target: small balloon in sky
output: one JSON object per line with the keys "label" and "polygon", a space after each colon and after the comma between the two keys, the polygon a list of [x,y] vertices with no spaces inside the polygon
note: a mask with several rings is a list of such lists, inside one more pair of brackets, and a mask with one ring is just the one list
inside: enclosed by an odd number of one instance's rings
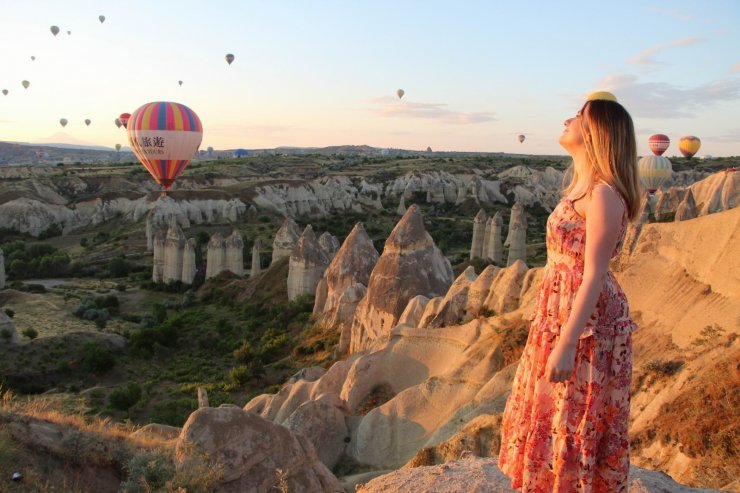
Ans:
{"label": "small balloon in sky", "polygon": [[596,91],[589,94],[586,99],[587,101],[598,100],[607,100],[617,102],[617,98],[613,93],[606,91]]}
{"label": "small balloon in sky", "polygon": [[225,59],[230,66],[236,57],[232,54],[226,54],[225,57]]}
{"label": "small balloon in sky", "polygon": [[87,127],[88,126],[91,124],[91,119],[85,119],[84,121]]}
{"label": "small balloon in sky", "polygon": [[66,127],[68,120],[65,118],[61,118],[59,121],[59,122],[62,127]]}
{"label": "small balloon in sky", "polygon": [[183,83],[183,81],[181,80],[179,80],[178,83],[181,87]]}
{"label": "small balloon in sky", "polygon": [[688,135],[680,138],[678,146],[680,151],[687,159],[691,159],[698,151],[701,146],[701,142],[699,138],[692,135]]}
{"label": "small balloon in sky", "polygon": [[60,32],[60,28],[58,26],[52,25],[50,28],[51,33],[55,36]]}
{"label": "small balloon in sky", "polygon": [[128,113],[123,113],[119,116],[119,120],[125,129],[126,128],[127,128],[128,121],[131,115]]}
{"label": "small balloon in sky", "polygon": [[115,146],[116,151],[120,151],[121,148],[121,144],[120,143],[116,143]]}
{"label": "small balloon in sky", "polygon": [[524,134],[519,134],[517,137],[518,141],[521,143],[523,143],[526,137]]}
{"label": "small balloon in sky", "polygon": [[35,61],[36,57],[34,56],[32,56],[30,57],[32,61]]}
{"label": "small balloon in sky", "polygon": [[657,156],[661,156],[670,145],[670,140],[668,136],[664,134],[654,134],[649,137],[648,143],[649,147],[653,154]]}
{"label": "small balloon in sky", "polygon": [[405,92],[403,89],[398,89],[396,92],[397,97],[400,99],[404,96]]}
{"label": "small balloon in sky", "polygon": [[118,129],[119,128],[122,126],[122,123],[120,119],[118,118],[117,117],[114,121],[114,122]]}
{"label": "small balloon in sky", "polygon": [[99,15],[98,18],[101,24],[104,23],[105,19],[106,19],[104,15]]}
{"label": "small balloon in sky", "polygon": [[22,86],[26,89],[30,86],[30,82],[27,80],[23,80],[22,82]]}
{"label": "small balloon in sky", "polygon": [[2,91],[3,95],[6,95],[6,97],[9,92],[7,89],[3,89]]}
{"label": "small balloon in sky", "polygon": [[69,29],[67,32],[68,35],[71,35],[71,31]]}

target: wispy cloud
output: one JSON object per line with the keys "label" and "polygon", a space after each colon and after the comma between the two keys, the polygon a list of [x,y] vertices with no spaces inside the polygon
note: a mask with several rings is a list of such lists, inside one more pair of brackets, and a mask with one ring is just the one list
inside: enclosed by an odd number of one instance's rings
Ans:
{"label": "wispy cloud", "polygon": [[677,9],[668,9],[660,7],[654,6],[649,6],[648,9],[654,12],[665,16],[684,21],[693,21],[697,19],[697,16]]}
{"label": "wispy cloud", "polygon": [[637,76],[630,74],[612,74],[601,80],[598,86],[611,91],[623,102],[633,115],[642,117],[671,118],[693,117],[701,109],[711,105],[726,101],[740,100],[740,79],[734,77],[715,81],[693,87],[682,87],[665,82],[640,82]]}
{"label": "wispy cloud", "polygon": [[393,98],[386,97],[372,99],[371,103],[375,106],[369,110],[372,114],[382,117],[394,117],[417,118],[423,119],[436,120],[446,124],[475,124],[496,121],[496,119],[493,112],[461,112],[448,109],[446,104],[440,103],[426,103],[407,101],[398,101]]}
{"label": "wispy cloud", "polygon": [[705,41],[705,39],[698,37],[686,37],[674,41],[649,48],[639,54],[634,56],[629,59],[630,63],[638,65],[662,65],[663,63],[654,59],[656,55],[669,49],[674,48],[688,46],[696,44]]}
{"label": "wispy cloud", "polygon": [[730,73],[740,73],[740,62],[739,62],[735,64],[730,68]]}

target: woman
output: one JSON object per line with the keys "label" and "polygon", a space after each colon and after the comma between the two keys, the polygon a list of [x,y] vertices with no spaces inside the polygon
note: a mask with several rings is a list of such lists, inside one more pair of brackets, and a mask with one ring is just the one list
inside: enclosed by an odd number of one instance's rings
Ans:
{"label": "woman", "polygon": [[567,120],[559,142],[574,159],[573,178],[547,222],[547,243],[548,259],[531,324],[527,343],[521,358],[503,416],[499,467],[512,481],[512,486],[528,493],[551,492],[626,492],[629,466],[628,420],[629,416],[632,348],[631,333],[636,327],[630,318],[626,297],[608,268],[609,260],[619,252],[628,222],[639,215],[639,194],[635,133],[631,117],[618,102],[607,100],[588,100],[576,116]]}

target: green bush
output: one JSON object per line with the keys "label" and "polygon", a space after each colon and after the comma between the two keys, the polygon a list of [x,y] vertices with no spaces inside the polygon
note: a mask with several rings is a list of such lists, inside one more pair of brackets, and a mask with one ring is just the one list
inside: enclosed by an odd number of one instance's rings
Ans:
{"label": "green bush", "polygon": [[6,314],[9,318],[13,318],[15,313],[12,309],[8,308],[5,308],[4,310]]}
{"label": "green bush", "polygon": [[86,370],[95,374],[101,374],[106,372],[112,368],[115,363],[115,359],[111,351],[103,347],[98,342],[89,342],[83,347],[82,367]]}
{"label": "green bush", "polygon": [[12,335],[11,331],[9,329],[5,328],[0,331],[0,338],[2,338],[6,343],[10,342]]}
{"label": "green bush", "polygon": [[173,462],[167,456],[153,452],[142,452],[135,455],[125,464],[124,469],[126,473],[126,479],[119,485],[119,491],[125,491],[129,493],[148,493],[154,491],[165,491],[165,486],[174,477],[175,471]]}
{"label": "green bush", "polygon": [[112,391],[108,398],[110,406],[115,409],[123,411],[126,411],[140,400],[142,393],[141,387],[136,383],[131,382],[125,387],[120,387]]}
{"label": "green bush", "polygon": [[22,331],[22,334],[30,340],[31,340],[35,339],[38,335],[38,331],[33,328],[27,328]]}

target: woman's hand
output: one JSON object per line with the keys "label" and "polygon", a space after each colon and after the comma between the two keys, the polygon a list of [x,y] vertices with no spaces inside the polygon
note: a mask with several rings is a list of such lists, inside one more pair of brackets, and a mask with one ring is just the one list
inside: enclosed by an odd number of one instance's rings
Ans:
{"label": "woman's hand", "polygon": [[553,383],[557,383],[570,380],[574,368],[577,345],[566,343],[561,339],[553,349],[548,359],[545,370],[545,376],[547,380]]}

